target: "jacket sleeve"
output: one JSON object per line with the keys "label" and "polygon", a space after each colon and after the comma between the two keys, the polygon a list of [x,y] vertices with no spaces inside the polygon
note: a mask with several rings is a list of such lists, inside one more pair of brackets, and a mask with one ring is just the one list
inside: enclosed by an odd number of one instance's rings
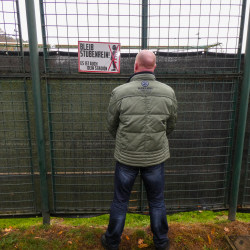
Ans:
{"label": "jacket sleeve", "polygon": [[173,102],[170,110],[171,110],[170,116],[167,121],[167,127],[166,134],[168,135],[175,129],[177,118],[177,101],[174,93],[173,95]]}
{"label": "jacket sleeve", "polygon": [[116,133],[119,126],[119,116],[120,114],[119,109],[119,105],[116,99],[114,92],[112,92],[108,108],[107,115],[107,121],[108,129],[111,134],[114,138],[116,137]]}

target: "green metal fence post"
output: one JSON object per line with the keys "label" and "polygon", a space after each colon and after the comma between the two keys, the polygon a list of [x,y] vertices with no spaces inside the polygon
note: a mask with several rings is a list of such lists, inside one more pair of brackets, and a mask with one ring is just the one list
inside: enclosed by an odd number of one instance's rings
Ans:
{"label": "green metal fence post", "polygon": [[34,0],[25,0],[26,6],[26,11],[28,31],[30,52],[30,59],[32,80],[32,84],[34,100],[35,111],[36,129],[37,140],[38,152],[39,163],[40,175],[41,195],[42,199],[42,206],[43,224],[50,224],[50,218],[48,198],[47,176],[45,154],[45,142],[44,138],[43,117],[42,105],[41,90],[40,80],[39,65],[39,60],[38,47],[36,26],[35,9],[34,4]]}
{"label": "green metal fence post", "polygon": [[[227,184],[226,185],[227,189],[226,198],[226,207],[228,204],[229,188],[230,182],[229,184],[230,178],[230,173],[232,165],[233,154],[234,134],[235,130],[236,112],[237,103],[238,89],[240,78],[241,77],[238,77],[235,84],[234,98],[234,102],[233,109],[234,110],[232,118],[231,127],[232,129],[230,135],[231,140],[230,138],[229,162],[227,172],[227,176],[226,180]],[[241,64],[242,48],[243,34],[245,21],[246,7],[246,1],[248,0],[243,0],[241,14],[241,20],[239,37],[238,44],[237,59],[238,57],[237,64],[237,72],[240,73],[241,69]]]}
{"label": "green metal fence post", "polygon": [[21,22],[20,17],[19,2],[20,1],[16,0],[17,15],[18,23],[18,28],[19,38],[20,48],[20,52],[22,63],[22,70],[24,73],[24,57],[23,46],[22,37]]}
{"label": "green metal fence post", "polygon": [[238,47],[237,56],[238,54],[238,59],[237,63],[238,73],[240,72],[241,62],[242,43],[243,39],[243,35],[244,27],[246,12],[246,8],[247,0],[243,0],[242,6],[241,17],[240,31],[239,36]]}
{"label": "green metal fence post", "polygon": [[147,27],[148,19],[148,0],[142,0],[142,43],[141,48],[143,49],[147,49],[147,33],[148,25]]}
{"label": "green metal fence post", "polygon": [[41,25],[42,30],[43,44],[44,59],[45,73],[47,73],[48,65],[48,49],[46,41],[45,23],[44,16],[43,0],[40,0],[40,9]]}
{"label": "green metal fence post", "polygon": [[236,214],[238,197],[240,177],[241,168],[243,151],[245,130],[247,117],[248,105],[249,101],[250,81],[250,70],[249,72],[250,64],[250,20],[249,18],[248,27],[248,31],[246,45],[246,50],[244,60],[244,74],[241,92],[238,123],[236,142],[235,157],[233,173],[232,182],[229,213],[228,218],[229,220],[234,221],[236,218]]}

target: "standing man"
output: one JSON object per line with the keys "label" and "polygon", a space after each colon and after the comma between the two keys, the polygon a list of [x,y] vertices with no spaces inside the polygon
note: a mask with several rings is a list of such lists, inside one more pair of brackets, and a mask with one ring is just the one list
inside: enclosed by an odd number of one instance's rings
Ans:
{"label": "standing man", "polygon": [[125,222],[127,207],[132,188],[139,171],[140,171],[146,189],[150,215],[151,229],[156,250],[165,250],[169,249],[169,240],[167,236],[168,226],[164,201],[164,163],[170,156],[167,135],[171,133],[174,129],[176,124],[177,110],[177,103],[173,89],[166,84],[156,81],[154,73],[156,66],[156,58],[153,52],[147,50],[143,50],[137,55],[134,66],[134,74],[130,78],[127,83],[115,88],[112,92],[107,115],[108,130],[116,140],[114,157],[117,160],[115,172],[115,185],[114,199],[111,206],[110,213],[110,219],[107,231],[102,235],[101,240],[102,246],[107,250],[118,250]]}

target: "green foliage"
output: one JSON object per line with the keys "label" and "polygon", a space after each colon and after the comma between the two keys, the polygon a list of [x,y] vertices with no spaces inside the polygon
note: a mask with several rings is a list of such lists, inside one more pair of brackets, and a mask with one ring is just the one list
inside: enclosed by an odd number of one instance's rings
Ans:
{"label": "green foliage", "polygon": [[102,234],[103,232],[104,234],[104,230],[100,228],[94,228],[93,232],[98,235]]}
{"label": "green foliage", "polygon": [[[211,211],[196,211],[192,212],[182,212],[170,215],[167,216],[168,221],[174,223],[176,222],[181,223],[203,223],[212,222],[217,224],[221,224],[227,222],[228,211],[215,212]],[[76,226],[87,226],[85,227],[94,226],[104,226],[108,225],[109,221],[109,214],[99,216],[90,218],[64,218],[63,224],[67,225]],[[0,229],[11,227],[15,228],[19,228],[20,230],[29,228],[30,226],[42,224],[42,218],[29,218],[25,219],[0,219]],[[136,227],[147,227],[150,223],[150,217],[147,215],[135,214],[127,213],[125,227],[135,228]],[[243,222],[250,222],[250,214],[244,213],[237,213],[236,219]],[[60,220],[57,218],[52,218],[55,220]],[[46,230],[46,226],[41,227]]]}
{"label": "green foliage", "polygon": [[199,236],[194,239],[199,242],[204,242],[204,239],[200,236]]}
{"label": "green foliage", "polygon": [[95,244],[95,234],[94,236],[93,232],[87,232],[83,234],[84,243],[87,245],[91,245]]}
{"label": "green foliage", "polygon": [[32,235],[28,235],[24,237],[22,237],[17,233],[10,233],[1,238],[0,243],[0,249],[12,250],[17,248],[18,245],[18,249],[27,250],[42,250],[47,249],[48,242],[46,242],[46,240],[39,238],[34,238],[34,236]]}
{"label": "green foliage", "polygon": [[53,226],[46,224],[45,225],[41,225],[38,227],[44,230],[47,231]]}
{"label": "green foliage", "polygon": [[[228,213],[228,211],[224,211],[216,212],[204,210],[205,211],[201,210],[200,211],[186,212],[182,212],[170,215],[167,216],[169,222],[194,223],[207,223],[209,222],[218,223],[227,221]],[[239,216],[238,217],[239,213],[237,213],[237,214],[237,219],[241,221],[245,221],[241,219],[243,218]],[[250,219],[250,213],[246,218]]]}
{"label": "green foliage", "polygon": [[192,212],[184,212],[178,213],[171,215],[168,216],[168,221],[173,222],[193,223],[196,222],[206,222],[213,221],[216,216],[214,215],[216,214],[211,211],[196,211]]}
{"label": "green foliage", "polygon": [[154,246],[153,237],[148,235],[144,238],[144,243],[147,244],[149,245],[147,246]]}
{"label": "green foliage", "polygon": [[[109,221],[109,215],[107,214],[99,216],[90,218],[65,218],[63,223],[66,225],[81,226],[103,226],[108,225]],[[126,220],[125,227],[132,227],[130,228],[139,227],[144,227],[149,225],[150,223],[150,217],[147,215],[136,214],[132,214],[128,213],[126,216]]]}
{"label": "green foliage", "polygon": [[204,245],[202,249],[205,250],[212,250],[212,248],[210,248],[205,245]]}
{"label": "green foliage", "polygon": [[[215,212],[211,211],[195,211],[193,212],[183,212],[170,215],[167,216],[169,222],[194,223],[204,223],[211,222],[220,224],[227,222],[228,211]],[[0,229],[9,228],[9,227],[16,228],[23,230],[31,227],[32,226],[41,226],[44,230],[48,230],[48,226],[42,226],[42,218],[14,218],[12,219],[0,219]],[[76,226],[104,226],[108,225],[109,219],[109,214],[99,216],[90,218],[64,218],[63,224],[67,225]],[[150,218],[148,215],[134,214],[128,213],[126,217],[126,222],[125,227],[132,227],[130,228],[139,227],[144,227],[150,225]],[[237,213],[236,219],[240,221],[250,223],[250,214],[246,213]],[[50,218],[56,220],[60,220],[57,218]]]}
{"label": "green foliage", "polygon": [[[1,225],[0,232],[0,249],[9,250],[17,249],[28,250],[38,250],[51,249],[55,250],[78,249],[99,249],[100,245],[100,237],[104,232],[107,225],[109,220],[109,215],[105,215],[92,218],[85,218],[69,219],[53,218],[51,226],[45,225],[41,225],[41,218],[21,219],[4,219],[0,220]],[[215,249],[214,246],[220,245],[219,249],[225,249],[223,241],[225,233],[224,228],[230,225],[227,219],[228,213],[223,211],[214,213],[210,211],[197,211],[193,212],[179,213],[168,216],[168,220],[173,224],[169,226],[176,229],[171,236],[173,245],[180,247],[180,249],[193,249],[194,245],[199,246],[199,249],[206,250]],[[138,239],[143,239],[150,249],[154,247],[153,238],[151,234],[147,234],[148,229],[139,227],[150,225],[149,216],[145,215],[132,214],[128,214],[127,219],[128,225],[132,225],[126,233],[128,237],[124,238],[120,249],[130,249],[139,250],[138,245]],[[249,223],[250,214],[237,214],[237,218]],[[207,244],[207,235],[211,235],[212,243]],[[61,224],[69,224],[68,228]],[[248,224],[238,223],[243,226]],[[180,227],[183,227],[183,231],[180,231]],[[76,225],[75,229],[72,224]],[[134,228],[136,223],[137,228]]]}
{"label": "green foliage", "polygon": [[137,239],[144,239],[146,236],[146,232],[144,230],[139,229],[135,230],[135,232],[133,233],[133,237],[135,237]]}
{"label": "green foliage", "polygon": [[72,229],[67,232],[66,233],[67,236],[70,237],[77,236],[81,236],[83,232],[83,229],[82,228],[78,229],[80,228],[75,228],[73,229]]}
{"label": "green foliage", "polygon": [[0,243],[0,249],[6,249],[4,248],[8,249],[8,247],[13,247],[14,245],[18,240],[18,234],[14,233],[16,234],[13,233],[13,234],[6,235],[5,237],[1,238]]}
{"label": "green foliage", "polygon": [[109,215],[107,214],[99,216],[88,218],[64,218],[64,220],[63,224],[67,225],[78,226],[103,226],[108,224],[109,220]]}
{"label": "green foliage", "polygon": [[125,227],[132,227],[130,228],[137,227],[144,227],[149,225],[150,223],[150,217],[147,215],[138,214],[134,214],[128,213],[126,217]]}
{"label": "green foliage", "polygon": [[250,221],[250,214],[248,213],[237,213],[236,215],[236,219],[243,222],[249,223]]}
{"label": "green foliage", "polygon": [[174,238],[174,239],[176,243],[181,243],[182,241],[182,236],[178,236]]}
{"label": "green foliage", "polygon": [[42,218],[14,218],[10,219],[0,219],[0,229],[9,228],[9,227],[22,229],[26,229],[32,226],[37,225],[41,225],[42,223]]}
{"label": "green foliage", "polygon": [[26,236],[28,237],[19,238],[18,243],[18,248],[24,250],[39,250],[46,249],[48,245],[48,242],[46,240],[42,239],[35,239],[34,237]]}

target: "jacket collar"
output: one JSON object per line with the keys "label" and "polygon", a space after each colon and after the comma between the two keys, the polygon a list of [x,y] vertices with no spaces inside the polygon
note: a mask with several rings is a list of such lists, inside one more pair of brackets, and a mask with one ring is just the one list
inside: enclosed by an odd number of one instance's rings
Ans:
{"label": "jacket collar", "polygon": [[141,71],[143,72],[139,72],[132,75],[130,77],[127,81],[127,83],[131,81],[133,77],[134,79],[134,77],[137,78],[135,76],[142,74],[150,74],[153,76],[149,77],[155,79],[155,74],[151,72],[147,71]]}

